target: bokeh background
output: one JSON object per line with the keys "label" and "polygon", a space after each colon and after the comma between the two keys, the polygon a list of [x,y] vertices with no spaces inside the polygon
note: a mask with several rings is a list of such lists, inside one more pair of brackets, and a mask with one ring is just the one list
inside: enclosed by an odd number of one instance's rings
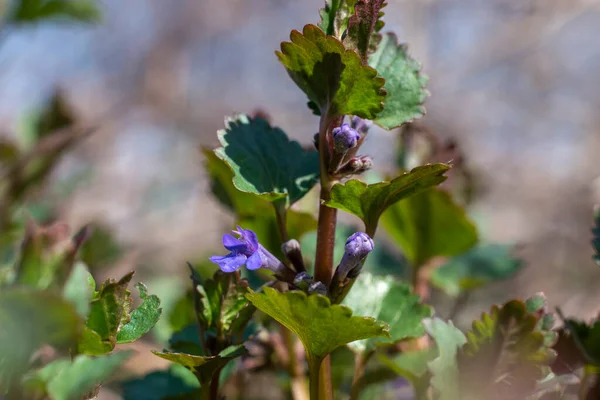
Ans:
{"label": "bokeh background", "polygon": [[[65,156],[44,193],[63,220],[75,228],[94,220],[110,227],[123,250],[122,257],[96,272],[99,277],[116,276],[135,267],[138,280],[146,281],[151,291],[165,296],[187,286],[185,260],[203,258],[219,247],[220,237],[234,221],[210,196],[199,146],[217,146],[216,134],[226,115],[262,109],[272,116],[272,122],[306,145],[310,144],[318,121],[306,107],[306,96],[295,87],[273,53],[292,30],[317,21],[322,0],[100,0],[103,19],[96,25],[53,22],[4,30],[0,39],[0,133],[15,137],[24,118],[59,87],[83,124],[99,128]],[[560,304],[566,314],[590,317],[598,312],[600,269],[591,261],[590,230],[594,205],[600,198],[600,0],[396,0],[386,7],[386,30],[395,30],[430,78],[426,117],[418,123],[442,139],[455,139],[475,180],[475,197],[468,210],[486,241],[516,244],[526,267],[513,279],[478,290],[460,319],[466,321],[493,303],[544,290],[552,306]],[[375,158],[375,168],[383,174],[393,169],[398,132],[373,131],[364,151]],[[144,350],[132,364],[142,371],[160,367],[158,359]],[[115,398],[106,390],[103,398]]]}

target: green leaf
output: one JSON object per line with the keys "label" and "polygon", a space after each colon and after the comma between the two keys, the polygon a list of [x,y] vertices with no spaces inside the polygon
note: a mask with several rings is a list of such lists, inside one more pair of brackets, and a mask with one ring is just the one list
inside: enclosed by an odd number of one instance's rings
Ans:
{"label": "green leaf", "polygon": [[555,363],[552,367],[555,373],[564,373],[572,371],[585,365],[592,365],[596,367],[600,367],[600,318],[597,317],[589,322],[572,319],[564,319],[564,326],[559,332],[558,342],[555,344],[554,349],[557,353],[557,359]]}
{"label": "green leaf", "polygon": [[327,35],[334,36],[341,40],[343,34],[346,30],[348,26],[348,21],[350,17],[354,12],[354,6],[357,0],[327,0],[324,8],[320,10],[321,21],[319,26]]}
{"label": "green leaf", "polygon": [[295,30],[290,34],[291,42],[285,42],[281,44],[281,52],[277,52],[279,59],[287,70],[291,78],[318,107],[322,115],[329,119],[348,114],[355,115],[372,120],[382,110],[385,92],[382,88],[384,84],[384,79],[377,76],[377,70],[363,64],[357,53],[351,50],[346,50],[339,40],[331,36],[326,36],[322,30],[314,25],[306,25],[301,33]]}
{"label": "green leaf", "polygon": [[352,310],[345,306],[331,304],[329,299],[320,295],[307,296],[304,292],[294,291],[282,293],[270,287],[264,287],[264,293],[252,292],[245,295],[257,308],[276,320],[296,334],[304,345],[310,359],[315,360],[321,359],[338,347],[353,341],[375,337],[390,337],[389,328],[386,323],[372,319],[374,318],[352,316]]}
{"label": "green leaf", "polygon": [[[111,280],[107,280],[103,285],[91,303],[91,311],[86,324],[87,328],[97,333],[103,343],[110,344],[111,350],[117,344],[117,333],[120,326],[128,323],[130,319],[129,314],[132,301],[129,291],[127,287],[133,275],[133,271],[118,281]],[[80,346],[80,350],[86,354],[89,349]]]}
{"label": "green leaf", "polygon": [[115,345],[110,339],[103,340],[103,338],[95,331],[86,326],[84,326],[81,337],[78,344],[78,352],[83,354],[90,355],[96,355],[94,356],[103,355],[109,353],[114,349]]}
{"label": "green leaf", "polygon": [[466,252],[451,259],[448,263],[433,271],[431,278],[431,283],[451,296],[456,297],[462,292],[474,289],[485,285],[489,283],[506,279],[512,276],[520,270],[523,266],[522,262],[512,256],[512,246],[497,244],[489,244],[485,245],[479,245]]}
{"label": "green leaf", "polygon": [[245,296],[249,291],[247,281],[241,280],[234,274],[225,273],[219,270],[214,274],[213,279],[206,280],[202,285],[198,285],[197,289],[199,293],[199,314],[205,330],[213,330],[220,340],[230,339],[234,344],[239,344],[242,339],[243,331],[254,313],[255,309]]}
{"label": "green leaf", "polygon": [[5,288],[0,291],[0,352],[0,393],[2,393],[17,379],[27,370],[31,357],[44,343],[63,350],[68,349],[76,342],[82,323],[74,307],[70,302],[55,294],[33,290],[26,288]]}
{"label": "green leaf", "polygon": [[419,296],[413,294],[410,285],[396,282],[392,277],[377,277],[364,272],[356,281],[352,289],[344,300],[343,304],[349,307],[357,315],[369,316],[388,323],[390,327],[390,339],[374,338],[353,342],[348,345],[354,350],[360,352],[373,348],[375,344],[382,345],[391,345],[407,338],[414,337],[419,337],[425,334],[422,320],[432,316],[432,310],[429,306],[421,304]]}
{"label": "green leaf", "polygon": [[354,14],[350,16],[348,23],[347,34],[344,40],[344,44],[347,48],[355,50],[360,54],[363,60],[366,60],[369,52],[374,51],[378,43],[382,39],[375,33],[383,26],[383,22],[378,20],[384,15],[380,11],[385,5],[385,0],[356,0]]}
{"label": "green leaf", "polygon": [[85,22],[94,22],[99,21],[100,13],[95,1],[91,0],[20,0],[8,22],[20,24],[25,23],[39,22],[40,20],[51,19],[64,19]]}
{"label": "green leaf", "polygon": [[457,355],[458,351],[466,342],[465,335],[453,325],[452,321],[445,322],[438,318],[434,318],[423,321],[428,334],[436,341],[439,356],[428,364],[430,370],[432,374],[431,383],[432,387],[440,392],[439,400],[461,400],[459,382],[458,384],[459,373],[457,361]]}
{"label": "green leaf", "polygon": [[466,398],[475,398],[483,393],[501,393],[508,398],[521,398],[534,390],[536,381],[544,377],[543,367],[553,362],[555,354],[545,343],[544,333],[540,332],[537,327],[541,315],[528,312],[524,302],[512,299],[501,307],[493,306],[489,314],[483,314],[481,320],[473,321],[472,330],[467,333],[468,342],[459,358],[460,378],[462,395]]}
{"label": "green leaf", "polygon": [[196,378],[186,369],[174,363],[168,371],[155,371],[139,379],[131,380],[127,381],[122,384],[123,390],[123,400],[161,400],[165,398],[178,395],[191,393],[200,387]]}
{"label": "green leaf", "polygon": [[273,209],[269,202],[262,199],[258,195],[239,190],[233,183],[234,178],[234,174],[232,170],[226,162],[217,156],[213,150],[208,148],[202,148],[201,150],[205,158],[205,167],[210,179],[210,185],[212,193],[224,206],[237,215],[250,214],[250,215],[261,214],[266,214],[273,215]]}
{"label": "green leaf", "polygon": [[444,164],[431,164],[418,167],[388,182],[383,182],[369,185],[357,180],[350,180],[343,184],[334,185],[331,192],[331,199],[323,203],[330,207],[340,209],[359,217],[365,224],[367,234],[373,236],[376,230],[379,218],[384,211],[395,203],[401,200],[442,183],[446,178],[443,174],[451,168]]}
{"label": "green leaf", "polygon": [[215,356],[199,356],[182,353],[161,352],[151,351],[156,355],[162,358],[178,364],[184,366],[196,375],[201,384],[205,384],[209,382],[216,371],[224,367],[230,361],[247,353],[247,351],[243,345],[237,345],[228,347]]}
{"label": "green leaf", "polygon": [[35,379],[45,383],[47,394],[54,400],[79,400],[84,397],[87,398],[88,393],[93,393],[101,383],[113,375],[118,367],[134,353],[131,351],[126,351],[99,357],[92,357],[85,355],[79,355],[72,361],[64,359],[54,361],[35,373]]}
{"label": "green leaf", "polygon": [[467,216],[463,208],[453,202],[449,194],[441,190],[433,189],[418,194],[396,204],[388,209],[381,219],[383,225],[394,240],[399,244],[408,260],[415,266],[420,266],[432,258],[439,256],[452,256],[463,253],[473,247],[477,242],[478,238],[477,229]]}
{"label": "green leaf", "polygon": [[155,295],[147,296],[147,289],[144,284],[138,283],[136,286],[139,290],[142,303],[139,307],[132,311],[130,315],[131,321],[121,327],[117,335],[117,342],[118,344],[134,342],[152,329],[160,317],[162,312],[160,305],[160,299]]}
{"label": "green leaf", "polygon": [[79,315],[83,318],[87,318],[90,311],[90,301],[95,291],[95,281],[84,263],[78,262],[75,265],[63,289],[63,294],[64,298],[70,301],[74,304]]}
{"label": "green leaf", "polygon": [[215,150],[216,155],[230,166],[234,173],[233,182],[236,188],[244,192],[256,194],[271,202],[283,202],[287,207],[304,196],[317,182],[319,170],[318,155],[317,151],[305,151],[296,141],[291,141],[281,129],[271,127],[268,122],[260,118],[253,118],[243,115],[239,115],[226,121],[226,129],[218,132],[218,137],[222,147]]}
{"label": "green leaf", "polygon": [[384,110],[374,119],[375,123],[384,128],[389,130],[400,126],[424,115],[425,111],[423,104],[428,94],[424,87],[428,80],[426,76],[420,74],[420,65],[408,55],[407,46],[399,43],[395,34],[387,33],[383,38],[376,51],[369,58],[369,65],[377,70],[378,74],[385,78],[385,88],[388,93],[384,103]]}

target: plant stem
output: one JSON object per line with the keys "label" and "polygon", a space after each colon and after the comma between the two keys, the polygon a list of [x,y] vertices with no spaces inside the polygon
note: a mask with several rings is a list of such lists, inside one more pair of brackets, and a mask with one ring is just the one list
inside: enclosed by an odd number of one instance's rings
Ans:
{"label": "plant stem", "polygon": [[213,375],[211,381],[210,380],[209,395],[209,399],[212,400],[218,400],[219,398],[219,384],[221,369],[218,369]]}
{"label": "plant stem", "polygon": [[359,384],[360,380],[364,373],[366,365],[374,353],[373,351],[367,351],[365,352],[358,352],[355,356],[354,374],[351,389],[350,400],[357,400],[360,393],[361,388]]}
{"label": "plant stem", "polygon": [[285,209],[285,205],[274,205],[275,208],[276,220],[277,225],[281,241],[281,243],[287,242],[289,239],[287,228],[287,210]]}
{"label": "plant stem", "polygon": [[320,374],[322,359],[309,359],[309,376],[310,396],[310,400],[321,400],[320,393]]}

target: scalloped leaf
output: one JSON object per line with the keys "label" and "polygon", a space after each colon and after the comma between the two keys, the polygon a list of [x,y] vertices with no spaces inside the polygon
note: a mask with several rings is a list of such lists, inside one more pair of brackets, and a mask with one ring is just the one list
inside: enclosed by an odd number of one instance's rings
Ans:
{"label": "scalloped leaf", "polygon": [[142,283],[138,283],[136,286],[139,292],[142,303],[139,307],[132,311],[130,315],[130,321],[126,324],[120,327],[117,336],[117,343],[120,344],[134,342],[152,329],[160,317],[162,312],[160,305],[160,299],[155,295],[148,296],[146,286]]}
{"label": "scalloped leaf", "polygon": [[452,321],[445,322],[438,318],[428,319],[423,321],[426,331],[436,341],[439,357],[428,363],[429,369],[432,373],[431,384],[439,393],[439,400],[461,400],[459,382],[459,372],[457,360],[457,356],[458,352],[467,341],[465,335],[457,328],[453,325]]}
{"label": "scalloped leaf", "polygon": [[356,315],[370,316],[378,320],[384,321],[390,325],[390,338],[371,338],[350,343],[349,347],[356,351],[360,352],[371,349],[376,345],[392,345],[402,340],[413,337],[421,337],[425,332],[421,320],[432,316],[432,308],[421,303],[419,296],[413,294],[410,285],[398,282],[390,277],[378,277],[368,273],[362,273],[353,285],[352,289],[342,303],[351,308]]}
{"label": "scalloped leaf", "polygon": [[468,340],[459,359],[461,394],[466,397],[486,393],[494,393],[501,398],[521,398],[531,394],[534,390],[536,381],[544,377],[543,367],[552,363],[555,357],[555,352],[546,345],[544,333],[539,331],[538,322],[542,314],[527,312],[527,306],[523,301],[511,300],[500,307],[494,305],[489,313],[483,313],[481,319],[473,322],[472,329],[467,334]]}
{"label": "scalloped leaf", "polygon": [[[255,232],[260,239],[263,246],[278,258],[283,259],[284,255],[281,250],[281,239],[277,224],[276,215],[272,206],[269,202],[262,199],[257,195],[244,192],[237,189],[232,182],[234,175],[232,171],[226,163],[215,155],[211,149],[203,148],[202,152],[205,157],[205,165],[210,177],[211,187],[213,193],[221,203],[236,215],[236,225],[242,226]],[[286,213],[286,224],[290,238],[300,238],[306,233],[317,229],[317,222],[311,214],[288,209]]]}
{"label": "scalloped leaf", "polygon": [[377,33],[383,26],[383,21],[379,21],[383,14],[380,10],[386,5],[384,0],[356,0],[354,7],[354,14],[350,16],[348,23],[347,34],[344,40],[344,45],[348,48],[355,50],[360,54],[363,60],[366,60],[369,52],[374,51],[381,39]]}
{"label": "scalloped leaf", "polygon": [[327,297],[315,294],[308,296],[303,292],[293,291],[282,293],[270,287],[264,287],[264,293],[251,292],[245,296],[259,309],[276,320],[296,334],[305,346],[309,359],[313,361],[322,359],[338,347],[357,340],[379,337],[390,337],[389,326],[384,322],[375,320],[369,317],[352,316],[352,310],[345,306],[333,305]]}
{"label": "scalloped leaf", "polygon": [[522,262],[512,256],[512,246],[497,244],[477,245],[470,250],[453,258],[446,264],[441,267],[434,270],[431,276],[431,283],[435,286],[443,291],[450,296],[455,297],[466,291],[478,288],[489,283],[506,279],[517,273],[523,266]]}
{"label": "scalloped leaf", "polygon": [[131,357],[134,351],[126,351],[98,357],[92,357],[85,355],[76,356],[73,361],[65,359],[60,359],[52,362],[44,367],[40,370],[35,372],[33,377],[31,377],[29,383],[35,382],[37,387],[40,383],[45,389],[45,392],[54,400],[77,400],[83,398],[87,398],[87,394],[96,390],[101,383],[115,373],[119,366],[130,357]]}
{"label": "scalloped leaf", "polygon": [[319,27],[310,24],[305,26],[302,33],[295,30],[290,34],[291,42],[282,42],[281,51],[276,53],[279,59],[286,68],[291,78],[318,107],[322,115],[330,119],[342,115],[348,114],[355,115],[368,119],[373,119],[383,108],[383,102],[385,98],[384,79],[377,76],[377,70],[363,64],[358,54],[351,50],[346,50],[341,42],[334,37],[326,35]]}
{"label": "scalloped leaf", "polygon": [[8,386],[23,374],[29,366],[31,356],[44,344],[50,345],[62,350],[70,348],[76,341],[83,322],[77,313],[72,303],[55,294],[33,290],[26,288],[4,288],[0,292],[0,393],[4,393]]}
{"label": "scalloped leaf", "polygon": [[422,117],[426,112],[423,104],[429,93],[425,88],[428,78],[420,73],[421,65],[409,56],[407,46],[403,44],[399,44],[396,35],[392,33],[388,33],[383,36],[376,52],[369,56],[369,65],[377,70],[378,74],[386,79],[384,87],[388,93],[384,102],[384,110],[372,121],[380,126],[389,130],[400,126],[415,119]]}
{"label": "scalloped leaf", "polygon": [[327,206],[345,211],[358,217],[364,222],[366,231],[370,236],[374,235],[380,217],[386,209],[401,200],[435,186],[447,179],[444,175],[451,167],[445,164],[429,164],[424,166],[417,167],[412,170],[401,175],[389,182],[382,182],[368,185],[358,180],[350,180],[343,184],[334,185],[331,192],[331,199],[323,203]]}
{"label": "scalloped leaf", "polygon": [[234,174],[233,182],[236,188],[241,191],[258,195],[264,199],[273,202],[281,202],[288,206],[300,199],[315,185],[318,179],[319,170],[318,153],[314,151],[308,151],[303,149],[298,142],[290,140],[281,129],[271,127],[266,120],[259,118],[251,118],[245,114],[226,119],[226,129],[218,131],[218,138],[222,146],[215,150],[215,154],[229,165]]}
{"label": "scalloped leaf", "polygon": [[215,372],[223,367],[232,360],[248,353],[246,349],[242,344],[228,347],[215,356],[199,356],[183,353],[160,352],[154,351],[151,352],[157,356],[183,366],[195,374],[201,384],[205,384],[209,382]]}
{"label": "scalloped leaf", "polygon": [[466,214],[464,209],[455,203],[447,192],[437,189],[430,189],[395,204],[386,211],[381,218],[381,222],[388,233],[402,249],[405,256],[414,266],[420,266],[432,258],[439,256],[452,256],[463,253],[473,247],[478,241],[477,229]]}

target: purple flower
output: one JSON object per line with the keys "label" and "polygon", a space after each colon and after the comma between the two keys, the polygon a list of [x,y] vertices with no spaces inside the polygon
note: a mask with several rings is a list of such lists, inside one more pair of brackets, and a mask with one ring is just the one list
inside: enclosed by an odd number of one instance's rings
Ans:
{"label": "purple flower", "polygon": [[336,271],[336,274],[341,281],[347,276],[356,277],[362,267],[362,262],[370,252],[372,252],[374,248],[373,240],[365,233],[361,232],[357,232],[350,236],[346,241],[344,254]]}
{"label": "purple flower", "polygon": [[229,234],[224,235],[222,241],[225,248],[231,252],[227,255],[223,256],[214,256],[210,257],[210,261],[218,264],[222,271],[227,273],[234,272],[244,265],[250,270],[255,270],[267,265],[269,256],[265,254],[266,250],[259,244],[256,234],[250,230],[245,230],[238,226],[236,231],[232,232],[240,236],[237,238]]}
{"label": "purple flower", "polygon": [[357,146],[358,140],[360,139],[360,135],[348,124],[342,124],[341,126],[333,129],[334,148],[336,152],[341,153],[345,153],[350,149]]}

